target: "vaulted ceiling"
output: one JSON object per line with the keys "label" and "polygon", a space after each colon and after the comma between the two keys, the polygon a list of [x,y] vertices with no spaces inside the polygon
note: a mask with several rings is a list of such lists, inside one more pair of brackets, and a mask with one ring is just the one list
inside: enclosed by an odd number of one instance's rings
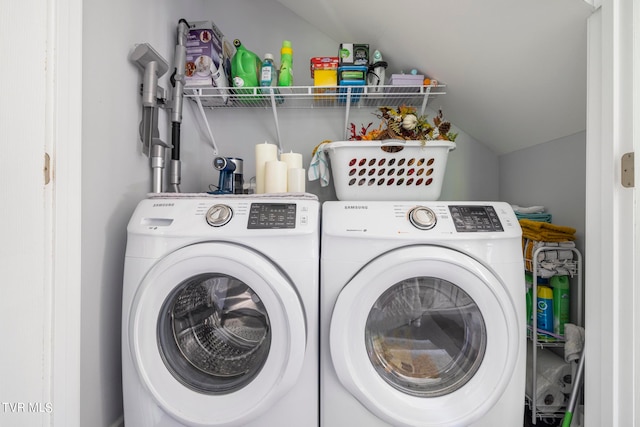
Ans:
{"label": "vaulted ceiling", "polygon": [[338,42],[369,43],[371,49],[379,49],[389,64],[389,73],[415,69],[447,85],[445,95],[438,97],[432,107],[442,107],[446,116],[456,126],[488,146],[497,154],[503,154],[584,131],[586,124],[587,20],[594,8],[582,0],[405,0],[394,2],[383,0],[316,0],[312,1],[278,0],[281,4]]}

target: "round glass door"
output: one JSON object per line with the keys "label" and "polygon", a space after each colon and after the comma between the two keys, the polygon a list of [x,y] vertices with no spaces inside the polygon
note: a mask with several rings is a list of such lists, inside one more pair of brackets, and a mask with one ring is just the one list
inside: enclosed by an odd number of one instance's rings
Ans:
{"label": "round glass door", "polygon": [[194,390],[207,393],[230,393],[244,387],[260,372],[268,356],[271,340],[271,333],[268,313],[258,294],[246,284],[233,276],[215,273],[208,273],[191,277],[179,285],[166,299],[161,309],[158,321],[158,346],[166,365],[177,380]]}
{"label": "round glass door", "polygon": [[486,348],[486,324],[478,307],[466,292],[452,283],[442,279],[422,276],[403,280],[392,286],[379,297],[372,308],[366,321],[365,344],[370,362],[378,373],[388,384],[404,393],[421,397],[435,397],[448,394],[464,386],[476,373],[483,359]]}
{"label": "round glass door", "polygon": [[138,288],[130,308],[129,331],[129,346],[133,363],[141,381],[160,407],[183,425],[200,425],[215,426],[244,425],[269,409],[296,384],[303,367],[307,339],[305,314],[301,301],[292,283],[269,259],[242,246],[226,243],[199,243],[175,251],[153,265]]}
{"label": "round glass door", "polygon": [[508,288],[494,272],[470,256],[452,249],[425,245],[416,245],[389,251],[368,263],[341,289],[333,308],[329,334],[329,343],[332,365],[341,384],[368,410],[387,423],[398,426],[449,427],[473,424],[493,407],[510,382],[524,342],[523,322],[518,317]]}

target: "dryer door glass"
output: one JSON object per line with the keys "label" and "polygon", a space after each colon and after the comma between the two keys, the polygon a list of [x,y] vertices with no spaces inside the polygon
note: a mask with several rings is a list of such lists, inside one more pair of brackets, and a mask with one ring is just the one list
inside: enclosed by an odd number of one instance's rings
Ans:
{"label": "dryer door glass", "polygon": [[464,386],[473,376],[480,366],[486,350],[486,325],[478,307],[467,293],[452,283],[435,277],[415,277],[395,284],[380,296],[369,313],[366,324],[365,343],[369,358],[379,375],[393,387],[407,394],[423,397],[435,397],[448,394]]}
{"label": "dryer door glass", "polygon": [[195,391],[214,394],[231,393],[247,385],[262,369],[269,353],[271,338],[269,316],[260,298],[247,284],[229,275],[211,273],[194,276],[184,281],[167,297],[161,309],[158,321],[158,345],[165,363],[175,378]]}

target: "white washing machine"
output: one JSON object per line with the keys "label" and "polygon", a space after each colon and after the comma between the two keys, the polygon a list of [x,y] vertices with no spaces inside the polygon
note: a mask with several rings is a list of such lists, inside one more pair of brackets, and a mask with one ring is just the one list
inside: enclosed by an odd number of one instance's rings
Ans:
{"label": "white washing machine", "polygon": [[323,206],[321,250],[321,425],[326,427],[381,426],[441,427],[452,426],[494,427],[523,425],[524,416],[526,342],[524,270],[521,243],[521,229],[511,207],[503,202],[324,202]]}
{"label": "white washing machine", "polygon": [[182,195],[156,195],[139,203],[129,222],[124,274],[122,334],[123,394],[125,424],[132,427],[215,426],[317,426],[319,422],[318,405],[319,331],[319,203],[313,195],[269,197]]}

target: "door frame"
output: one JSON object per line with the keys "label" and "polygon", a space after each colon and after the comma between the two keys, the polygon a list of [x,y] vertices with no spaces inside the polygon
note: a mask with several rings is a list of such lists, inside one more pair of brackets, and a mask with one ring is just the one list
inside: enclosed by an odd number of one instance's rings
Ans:
{"label": "door frame", "polygon": [[51,377],[51,389],[53,405],[52,425],[79,427],[81,401],[80,378],[81,274],[81,246],[82,118],[82,47],[83,0],[47,0],[49,24],[47,102],[48,117],[52,120],[47,130],[52,161],[52,177],[53,189],[49,207],[52,214],[52,299],[51,353],[52,360]]}
{"label": "door frame", "polygon": [[603,0],[588,22],[588,63],[586,201],[585,275],[586,279],[585,306],[585,394],[585,419],[589,425],[627,426],[636,424],[640,387],[636,378],[640,362],[636,360],[640,342],[637,332],[640,326],[640,319],[634,313],[640,300],[637,290],[640,285],[636,272],[640,265],[635,249],[639,240],[637,228],[636,189],[623,187],[621,183],[621,158],[625,152],[639,151],[638,133],[640,120],[633,111],[640,100],[638,85],[640,79],[637,75],[639,49],[634,40],[634,29],[639,30],[639,1]]}

